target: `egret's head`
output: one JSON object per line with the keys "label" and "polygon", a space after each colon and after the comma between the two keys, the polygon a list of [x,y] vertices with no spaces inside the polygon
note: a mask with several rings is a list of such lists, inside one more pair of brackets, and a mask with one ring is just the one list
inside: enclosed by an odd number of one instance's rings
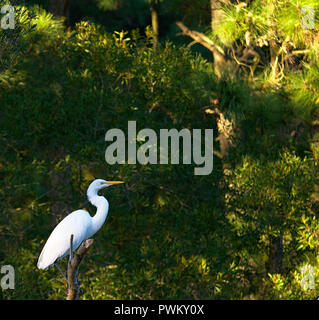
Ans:
{"label": "egret's head", "polygon": [[87,191],[87,195],[89,198],[95,195],[97,195],[99,190],[103,189],[112,185],[121,184],[125,182],[121,181],[108,181],[101,179],[95,179],[90,185]]}

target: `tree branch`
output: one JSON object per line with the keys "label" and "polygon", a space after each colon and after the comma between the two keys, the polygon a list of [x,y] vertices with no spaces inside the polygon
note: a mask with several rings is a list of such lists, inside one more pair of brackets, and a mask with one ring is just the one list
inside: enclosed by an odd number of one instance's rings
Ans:
{"label": "tree branch", "polygon": [[[93,243],[93,239],[86,239],[81,245],[75,254],[73,255],[71,251],[68,266],[67,275],[68,283],[67,300],[74,300],[78,298],[80,290],[80,284],[78,280],[78,276],[79,268],[80,264],[84,257],[84,256]],[[70,250],[72,250],[73,244],[73,235],[71,235],[70,244]]]}
{"label": "tree branch", "polygon": [[214,54],[220,55],[224,60],[225,58],[224,50],[219,46],[212,40],[202,33],[192,30],[191,30],[187,27],[181,22],[176,22],[176,24],[182,31],[182,35],[188,36],[192,38],[195,42],[199,43],[205,47],[209,50]]}

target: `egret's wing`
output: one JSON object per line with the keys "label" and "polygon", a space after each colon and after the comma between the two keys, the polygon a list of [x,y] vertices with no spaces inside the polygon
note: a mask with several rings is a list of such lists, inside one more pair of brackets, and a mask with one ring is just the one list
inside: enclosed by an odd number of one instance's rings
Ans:
{"label": "egret's wing", "polygon": [[52,232],[45,245],[39,257],[37,265],[39,269],[45,269],[51,265],[57,260],[62,258],[69,253],[70,245],[70,238],[73,233],[73,250],[76,250],[79,246],[86,238],[87,232],[90,227],[92,219],[88,212],[82,210],[78,210],[73,212],[64,218],[55,228]]}

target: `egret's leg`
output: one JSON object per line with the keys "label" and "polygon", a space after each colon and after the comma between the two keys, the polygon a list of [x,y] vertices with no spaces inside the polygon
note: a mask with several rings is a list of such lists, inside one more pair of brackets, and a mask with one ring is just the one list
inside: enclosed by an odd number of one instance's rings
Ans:
{"label": "egret's leg", "polygon": [[66,280],[67,282],[67,277],[66,274],[68,273],[64,274],[63,272],[60,266],[59,266],[58,262],[53,263],[55,264],[55,265]]}
{"label": "egret's leg", "polygon": [[83,296],[83,292],[81,288],[81,283],[78,278],[78,269],[75,276],[75,283],[78,289],[78,292],[79,296]]}
{"label": "egret's leg", "polygon": [[65,259],[67,260],[66,263],[65,274],[68,275],[68,271],[69,259]]}
{"label": "egret's leg", "polygon": [[66,275],[68,275],[68,270],[69,262],[71,265],[71,261],[73,257],[73,240],[74,236],[75,235],[71,234],[70,239],[69,257],[66,263]]}

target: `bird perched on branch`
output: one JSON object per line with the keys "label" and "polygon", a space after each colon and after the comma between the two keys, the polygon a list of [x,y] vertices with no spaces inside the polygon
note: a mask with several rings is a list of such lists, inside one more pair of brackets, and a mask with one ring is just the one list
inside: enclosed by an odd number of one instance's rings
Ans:
{"label": "bird perched on branch", "polygon": [[92,217],[86,210],[78,210],[71,213],[62,220],[54,229],[48,239],[39,257],[37,265],[38,269],[46,269],[52,265],[56,265],[65,278],[65,276],[57,262],[69,254],[70,246],[70,238],[73,234],[73,243],[72,250],[75,251],[83,241],[94,235],[103,225],[107,216],[109,208],[109,204],[106,198],[98,195],[99,191],[109,186],[124,183],[121,181],[108,181],[101,179],[95,179],[90,185],[87,191],[87,195],[89,202],[93,204],[97,209],[96,214]]}

